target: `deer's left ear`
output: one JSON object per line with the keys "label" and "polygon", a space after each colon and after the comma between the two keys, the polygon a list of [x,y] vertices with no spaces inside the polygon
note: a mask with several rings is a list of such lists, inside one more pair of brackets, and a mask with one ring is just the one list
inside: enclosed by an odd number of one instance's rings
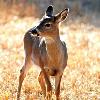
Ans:
{"label": "deer's left ear", "polygon": [[68,14],[69,10],[70,9],[65,9],[56,15],[55,16],[55,20],[57,23],[61,22],[65,20]]}
{"label": "deer's left ear", "polygon": [[48,5],[47,11],[46,9],[45,15],[50,16],[52,16],[53,12],[53,6],[51,4],[49,7]]}

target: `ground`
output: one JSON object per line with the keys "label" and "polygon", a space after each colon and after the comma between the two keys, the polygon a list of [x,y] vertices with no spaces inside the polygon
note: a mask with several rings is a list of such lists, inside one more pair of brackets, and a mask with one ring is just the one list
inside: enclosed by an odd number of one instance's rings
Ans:
{"label": "ground", "polygon": [[[66,42],[68,50],[68,64],[65,70],[62,78],[61,87],[61,100],[100,100],[100,28],[98,28],[92,25],[87,23],[83,23],[77,20],[73,23],[69,21],[69,24],[61,25],[60,27],[61,35],[62,33],[61,38]],[[35,19],[31,17],[20,18],[16,16],[13,17],[13,18],[5,23],[5,22],[0,25],[0,100],[16,100],[17,91],[18,83],[18,79],[20,72],[20,70],[24,62],[24,58],[23,39],[25,32],[32,27],[37,23],[39,19]],[[21,100],[44,100],[38,81],[39,68],[33,65],[29,72],[28,73],[23,83],[21,94]],[[54,88],[54,80],[52,80],[52,84]],[[53,100],[56,100],[54,99],[54,94],[53,96]]]}

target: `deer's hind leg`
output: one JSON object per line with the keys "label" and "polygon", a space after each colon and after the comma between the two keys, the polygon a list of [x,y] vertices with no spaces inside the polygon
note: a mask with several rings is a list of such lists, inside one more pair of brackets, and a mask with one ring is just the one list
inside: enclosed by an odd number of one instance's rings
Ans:
{"label": "deer's hind leg", "polygon": [[20,100],[20,96],[22,84],[25,77],[27,73],[31,66],[30,67],[31,62],[31,58],[30,55],[26,55],[25,62],[21,70],[20,70],[19,83],[18,87],[17,100]]}

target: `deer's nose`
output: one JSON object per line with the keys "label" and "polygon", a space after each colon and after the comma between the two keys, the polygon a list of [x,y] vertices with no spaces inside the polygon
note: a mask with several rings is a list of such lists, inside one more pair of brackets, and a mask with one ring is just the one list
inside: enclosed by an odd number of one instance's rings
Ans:
{"label": "deer's nose", "polygon": [[40,36],[41,33],[38,26],[35,28],[35,29],[38,35],[39,34]]}
{"label": "deer's nose", "polygon": [[31,28],[33,29],[31,30],[33,34],[39,36],[38,32],[36,27],[33,27],[35,28]]}

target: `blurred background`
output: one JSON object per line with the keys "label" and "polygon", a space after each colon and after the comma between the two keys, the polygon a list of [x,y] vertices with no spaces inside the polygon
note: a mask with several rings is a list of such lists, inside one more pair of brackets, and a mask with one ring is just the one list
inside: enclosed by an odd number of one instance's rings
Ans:
{"label": "blurred background", "polygon": [[[55,8],[54,12],[55,14],[61,10],[68,7],[70,9],[71,19],[75,18],[73,19],[77,20],[75,19],[80,18],[84,17],[87,18],[84,20],[88,20],[88,23],[92,18],[92,22],[95,24],[96,23],[95,20],[95,16],[98,21],[97,21],[100,26],[100,19],[99,21],[100,15],[100,0],[94,0],[96,1],[92,0],[61,0],[63,1],[59,0],[0,0],[0,17],[4,17],[7,20],[9,20],[8,15],[16,16],[23,17],[28,16],[39,17],[43,16],[44,12],[49,4],[55,5],[54,6],[54,10]],[[5,15],[6,13],[7,15]],[[1,21],[1,18],[0,19]]]}
{"label": "blurred background", "polygon": [[[24,34],[31,28],[35,26],[40,19],[44,14],[49,4],[55,5],[54,6],[54,14],[58,13],[59,12],[65,8],[69,8],[70,11],[68,16],[66,20],[60,25],[60,35],[61,39],[65,41],[67,46],[68,52],[68,64],[63,74],[61,85],[61,100],[100,100],[100,0],[0,0],[0,100],[16,100],[16,96],[17,92],[18,82],[20,71],[23,65],[25,55],[24,52],[23,42]],[[41,89],[39,85],[37,76],[39,75],[39,71],[38,68],[33,65],[34,66],[28,73],[23,83],[21,95],[21,100],[44,100]],[[52,85],[54,88],[54,81],[52,81]],[[55,98],[54,93],[53,91],[53,98]],[[51,99],[54,100],[56,99]]]}

